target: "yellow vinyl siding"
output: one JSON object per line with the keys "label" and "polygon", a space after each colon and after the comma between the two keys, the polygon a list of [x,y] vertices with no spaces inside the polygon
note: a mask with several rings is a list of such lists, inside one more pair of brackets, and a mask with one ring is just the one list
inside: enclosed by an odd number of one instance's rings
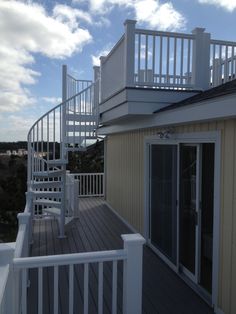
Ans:
{"label": "yellow vinyl siding", "polygon": [[[220,244],[220,262],[219,285],[219,305],[225,314],[236,314],[236,209],[236,166],[235,162],[236,154],[236,119],[229,119],[231,120],[209,122],[209,123],[183,125],[175,128],[175,132],[179,133],[212,131],[217,130],[221,130],[221,183]],[[160,129],[154,128],[111,135],[107,137],[107,154],[106,158],[107,166],[107,201],[121,216],[137,230],[142,233],[144,228],[144,138],[156,134]]]}

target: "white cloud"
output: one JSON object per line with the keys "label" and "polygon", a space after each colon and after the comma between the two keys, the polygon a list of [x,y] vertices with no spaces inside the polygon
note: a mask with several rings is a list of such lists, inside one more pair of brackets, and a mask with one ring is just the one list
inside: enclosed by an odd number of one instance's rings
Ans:
{"label": "white cloud", "polygon": [[144,23],[153,28],[156,28],[164,30],[171,30],[184,29],[186,21],[184,17],[174,8],[171,2],[160,4],[159,1],[151,0],[139,0],[134,2],[134,6],[135,10],[136,18],[139,22]]}
{"label": "white cloud", "polygon": [[62,98],[60,97],[42,97],[42,100],[53,105],[58,105],[62,102]]}
{"label": "white cloud", "polygon": [[37,4],[14,1],[0,0],[0,32],[1,36],[0,55],[0,112],[3,111],[13,112],[26,106],[35,103],[35,99],[30,94],[25,85],[35,84],[40,73],[31,69],[31,67],[34,62],[34,53],[39,53],[47,57],[62,59],[70,56],[75,52],[81,51],[84,45],[90,42],[92,38],[88,30],[82,29],[79,25],[78,20],[82,20],[90,23],[89,15],[83,14],[82,10],[73,9],[60,5],[55,5],[52,16],[49,16],[43,7]]}
{"label": "white cloud", "polygon": [[81,10],[70,7],[66,5],[63,5],[59,4],[55,6],[53,10],[53,15],[59,22],[67,24],[71,29],[77,29],[79,25],[78,23],[78,19],[87,22],[88,24],[92,24],[92,19],[89,13],[85,12]]}
{"label": "white cloud", "polygon": [[30,128],[36,119],[35,117],[30,116],[18,116],[13,114],[8,116],[7,115],[7,119],[3,116],[5,115],[0,116],[0,124],[1,128],[0,137],[0,141],[13,141],[17,140],[18,141],[23,140],[21,141],[26,141],[27,137],[27,134]]}
{"label": "white cloud", "polygon": [[107,55],[111,50],[114,45],[110,43],[106,45],[102,50],[98,51],[95,55],[91,55],[92,61],[93,66],[100,66],[100,57],[103,56],[107,56]]}
{"label": "white cloud", "polygon": [[206,4],[215,5],[219,7],[221,7],[231,12],[236,9],[236,0],[198,0],[200,4],[201,3]]}
{"label": "white cloud", "polygon": [[[179,12],[175,9],[173,5],[170,1],[166,2],[161,2],[158,0],[89,0],[91,14],[96,14],[105,15],[109,13],[115,6],[133,11],[134,17],[139,23],[144,24],[152,28],[156,28],[160,30],[177,30],[185,28],[186,21],[185,17]],[[80,3],[80,0],[74,0],[74,3]]]}

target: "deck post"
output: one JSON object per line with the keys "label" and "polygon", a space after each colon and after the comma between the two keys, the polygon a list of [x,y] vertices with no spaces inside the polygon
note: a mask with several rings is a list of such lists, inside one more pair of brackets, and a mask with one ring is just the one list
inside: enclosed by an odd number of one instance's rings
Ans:
{"label": "deck post", "polygon": [[14,256],[14,251],[13,244],[9,243],[3,243],[1,244],[0,245],[0,279],[0,312],[3,313],[10,313],[15,314],[17,313],[15,304],[17,300],[15,298],[15,284],[13,272],[13,268],[12,264]]}
{"label": "deck post", "polygon": [[99,123],[99,104],[101,100],[100,98],[101,96],[101,92],[100,87],[101,89],[100,82],[101,82],[100,77],[100,68],[99,66],[95,66],[93,67],[94,73],[94,91],[93,108],[93,114],[95,115],[96,121],[97,126]]}
{"label": "deck post", "polygon": [[[66,110],[67,90],[67,66],[63,64],[62,69],[62,98],[63,106],[61,120],[61,155],[60,157],[63,161],[66,157],[65,145],[66,133]],[[59,238],[64,238],[65,236],[65,232],[64,230],[65,222],[66,192],[66,167],[63,163],[62,168],[63,172],[62,177],[63,186],[62,187],[62,194],[61,205],[60,220],[59,227],[60,231]]]}
{"label": "deck post", "polygon": [[124,78],[125,86],[133,86],[134,84],[134,74],[135,68],[134,70],[135,64],[135,27],[136,21],[134,20],[127,20],[124,22],[125,30],[125,38],[124,59],[124,73],[125,77]]}
{"label": "deck post", "polygon": [[123,314],[131,314],[133,313],[138,314],[142,314],[142,270],[143,248],[143,244],[145,243],[145,239],[139,234],[127,234],[121,236],[124,242],[124,249],[127,253],[127,258],[124,262],[123,281]]}
{"label": "deck post", "polygon": [[193,44],[192,67],[192,82],[193,84],[195,89],[205,90],[209,88],[210,84],[210,37],[211,39],[210,33],[204,33],[205,29],[203,28],[195,28],[192,32],[194,36]]}
{"label": "deck post", "polygon": [[31,214],[29,213],[25,213],[25,212],[23,213],[19,213],[17,216],[19,228],[20,228],[21,225],[26,225],[26,229],[27,231],[26,235],[26,239],[23,246],[22,251],[22,256],[19,257],[28,257],[29,255],[29,251],[30,237],[30,222]]}
{"label": "deck post", "polygon": [[106,57],[104,56],[100,56],[100,82],[99,86],[100,94],[100,102],[102,102],[105,98],[104,94],[105,95],[104,91],[106,90],[106,86],[104,86],[104,80],[105,82],[104,77],[105,77],[104,70],[104,64],[106,60]]}

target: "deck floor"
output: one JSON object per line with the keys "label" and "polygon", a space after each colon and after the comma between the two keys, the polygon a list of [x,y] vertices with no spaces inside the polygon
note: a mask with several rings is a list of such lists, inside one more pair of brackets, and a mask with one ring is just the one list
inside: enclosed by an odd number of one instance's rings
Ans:
{"label": "deck floor", "polygon": [[[34,223],[34,242],[32,248],[32,256],[37,256],[59,254],[116,249],[120,249],[124,246],[120,235],[133,232],[108,208],[103,200],[98,198],[86,198],[80,200],[80,218],[74,220],[66,226],[67,239],[58,239],[58,227],[57,220],[53,219],[36,220]],[[143,313],[150,314],[209,314],[214,311],[176,274],[148,247],[144,245],[143,274]],[[53,268],[46,268],[43,273],[43,314],[53,313]],[[68,268],[64,266],[59,268],[59,313],[64,314],[68,314]],[[75,270],[74,289],[74,313],[80,313],[83,306],[83,266],[76,266]],[[89,274],[90,283],[89,290],[89,313],[93,314],[97,313],[97,283],[98,273],[96,265],[92,265]],[[28,293],[28,313],[32,314],[37,313],[38,304],[37,295],[37,274],[35,270],[30,270],[30,280],[31,284]],[[111,313],[111,263],[107,263],[104,267],[104,313]],[[122,313],[122,266],[120,262],[118,266],[118,313]]]}

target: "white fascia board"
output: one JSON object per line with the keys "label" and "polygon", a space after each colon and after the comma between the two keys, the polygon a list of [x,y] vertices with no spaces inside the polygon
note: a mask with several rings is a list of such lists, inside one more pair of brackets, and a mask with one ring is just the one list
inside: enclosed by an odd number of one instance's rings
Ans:
{"label": "white fascia board", "polygon": [[163,103],[167,106],[173,103],[175,103],[190,97],[198,93],[197,91],[192,91],[170,90],[149,89],[141,88],[143,89],[137,88],[126,88],[116,93],[108,99],[99,105],[99,114],[103,114],[110,110],[112,110],[121,105],[125,103],[143,103],[144,107],[146,104],[157,105],[155,110],[159,109],[158,105]]}
{"label": "white fascia board", "polygon": [[99,112],[100,114],[112,109],[113,108],[127,101],[127,98],[126,91],[124,88],[123,90],[119,92],[112,97],[105,101],[101,104],[99,106]]}
{"label": "white fascia board", "polygon": [[168,104],[175,103],[195,95],[199,92],[195,91],[191,91],[173,90],[149,89],[141,88],[143,89],[133,88],[131,89],[127,89],[127,99],[128,101],[141,102],[150,102],[159,103],[159,102]]}
{"label": "white fascia board", "polygon": [[236,94],[232,95],[225,95],[225,96],[193,104],[180,107],[170,110],[168,110],[154,114],[150,116],[143,117],[143,119],[136,121],[128,121],[127,123],[119,124],[114,124],[109,126],[105,126],[98,129],[98,134],[103,135],[128,131],[139,129],[154,127],[161,127],[175,125],[192,123],[223,119],[236,117]]}
{"label": "white fascia board", "polygon": [[152,115],[154,111],[158,110],[166,106],[166,104],[159,103],[139,102],[128,102],[116,107],[109,111],[104,112],[101,117],[100,122],[106,124],[104,123],[112,124],[110,123],[115,123],[115,121],[122,119],[129,119],[129,117],[136,115],[144,116],[147,115]]}

